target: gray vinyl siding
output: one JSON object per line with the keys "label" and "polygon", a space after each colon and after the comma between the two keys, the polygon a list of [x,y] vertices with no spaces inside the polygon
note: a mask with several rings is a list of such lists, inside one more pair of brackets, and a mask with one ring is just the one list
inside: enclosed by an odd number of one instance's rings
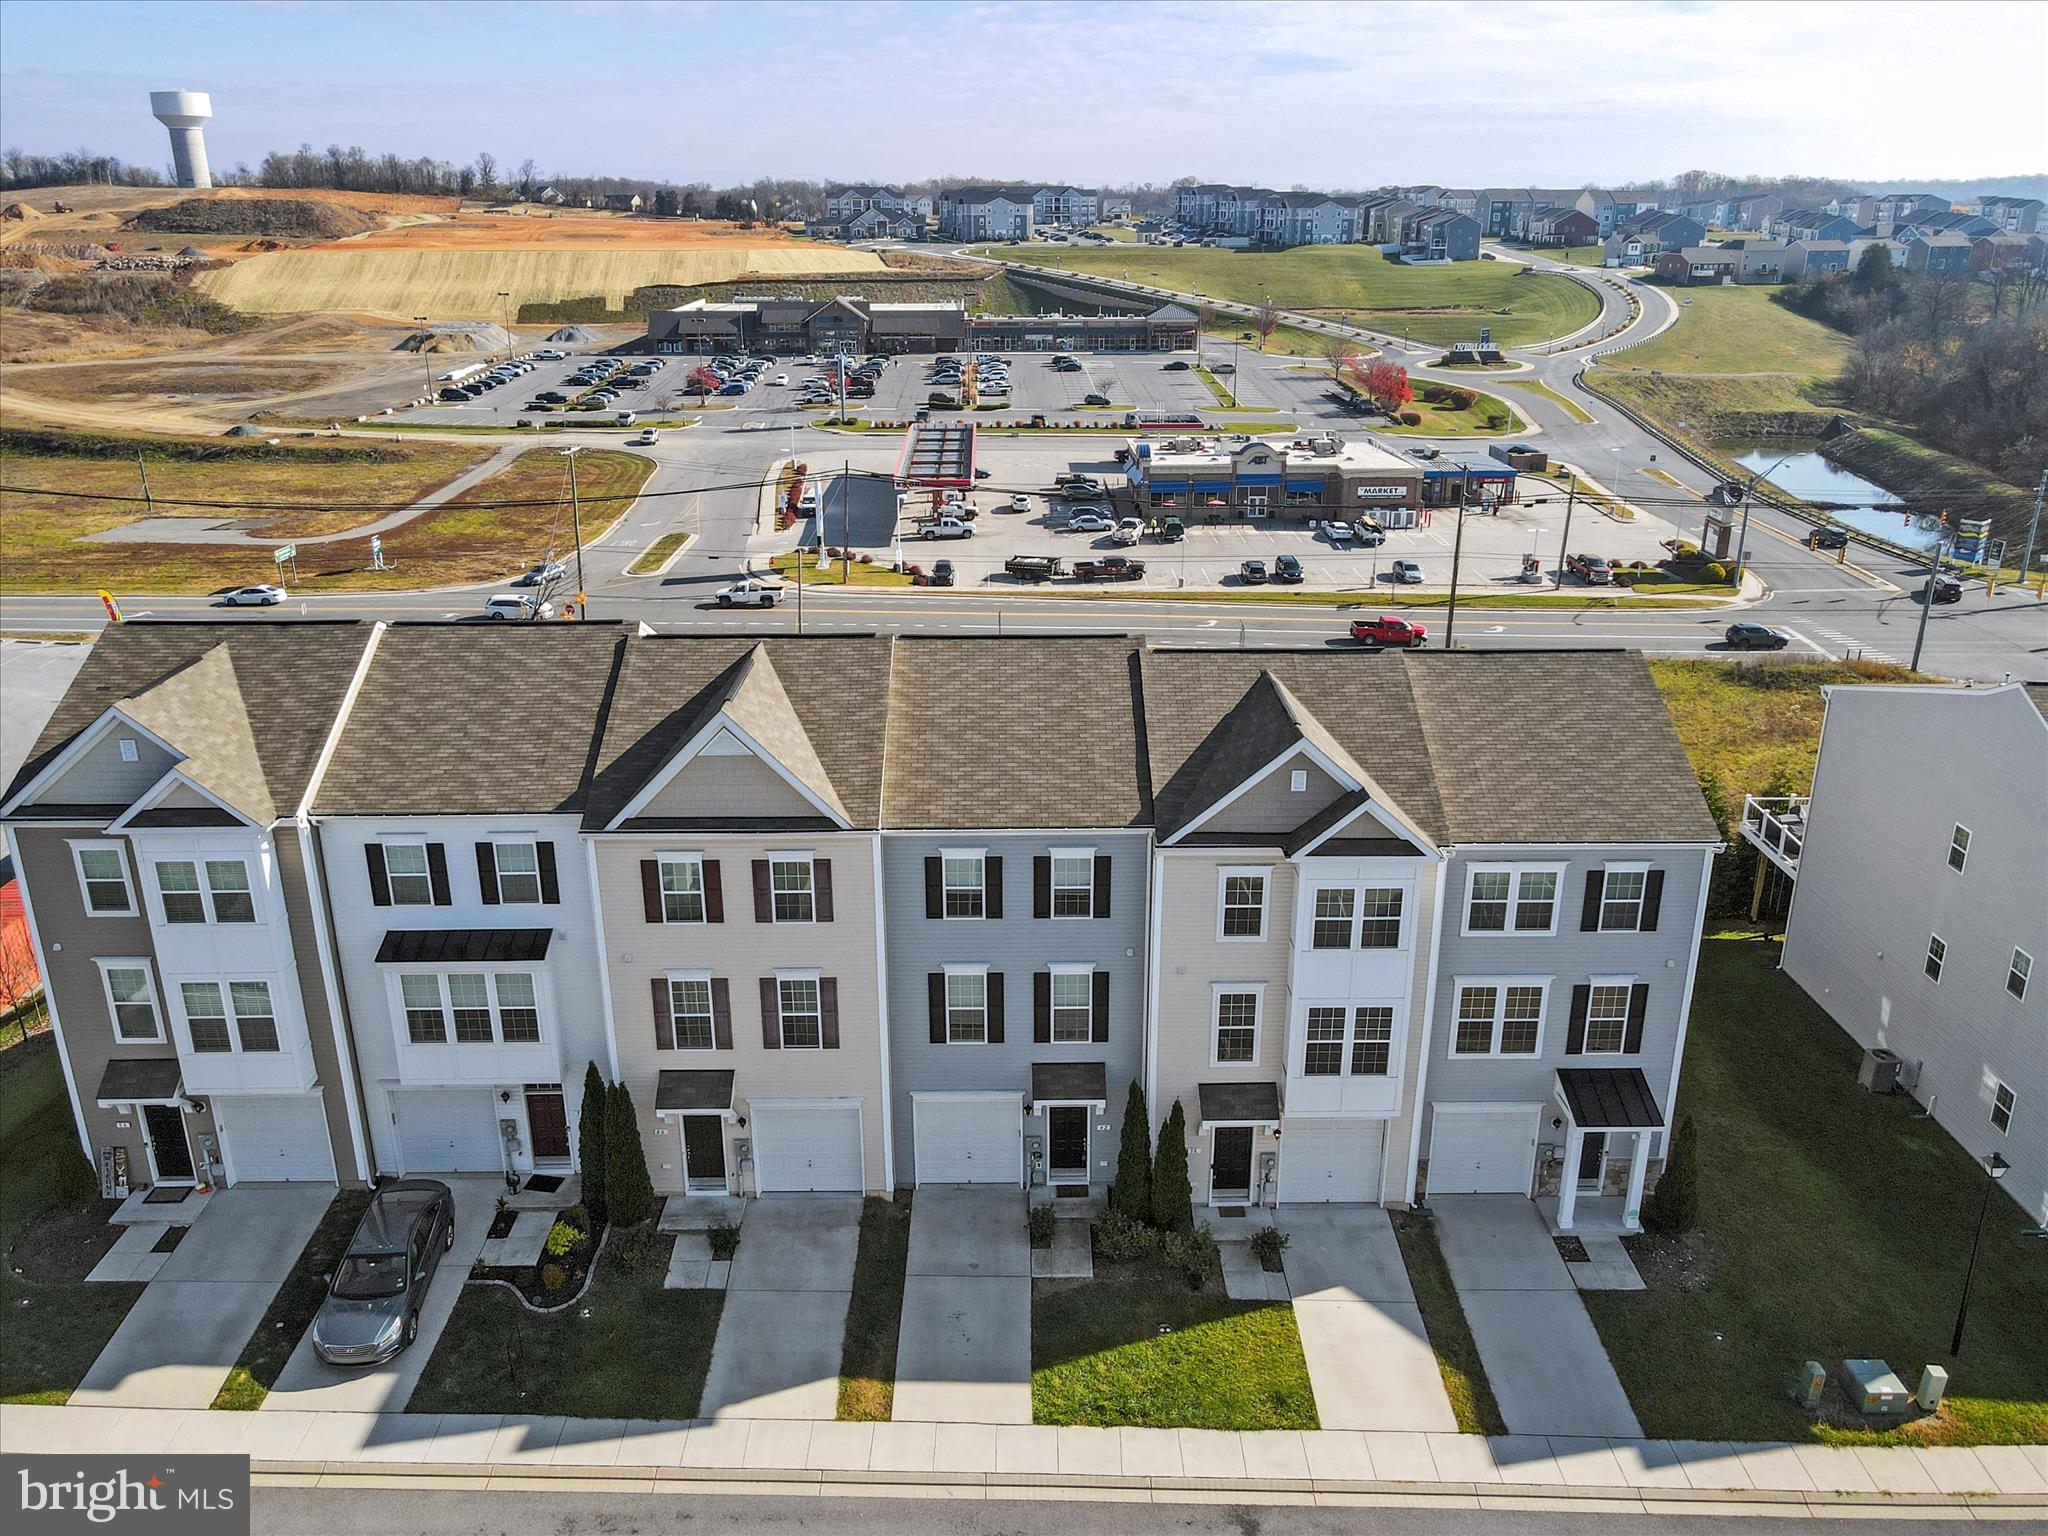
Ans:
{"label": "gray vinyl siding", "polygon": [[[39,803],[72,806],[92,805],[129,806],[177,762],[153,741],[132,729],[115,722],[36,798]],[[125,739],[135,741],[138,761],[128,763],[120,757],[120,742]]]}
{"label": "gray vinyl siding", "polygon": [[[1102,1060],[1106,1065],[1107,1111],[1091,1123],[1091,1182],[1105,1183],[1114,1171],[1126,1094],[1142,1067],[1149,838],[1128,833],[1001,834],[956,832],[883,836],[883,869],[890,998],[890,1090],[894,1096],[897,1181],[905,1186],[915,1182],[913,1093],[944,1091],[1014,1091],[1028,1095],[1034,1062]],[[1055,964],[1092,964],[1110,974],[1110,1038],[1106,1044],[1034,1044],[1032,975]],[[1004,975],[1005,1038],[1000,1045],[933,1045],[929,1033],[928,976],[948,964],[987,964]],[[1112,858],[1110,916],[1106,919],[1034,919],[1033,860],[1052,849],[1083,846]],[[1003,861],[1003,917],[998,920],[929,919],[926,915],[924,859],[946,849],[980,848]],[[1045,1136],[1043,1117],[1026,1117],[1025,1135]]]}
{"label": "gray vinyl siding", "polygon": [[316,925],[306,869],[296,828],[287,822],[271,829],[291,940],[298,990],[318,1075],[323,1109],[339,1181],[349,1186],[363,1183],[356,1167],[355,1140],[348,1113],[348,1085],[355,1077],[355,1063],[339,1056],[336,1031],[320,961]]}

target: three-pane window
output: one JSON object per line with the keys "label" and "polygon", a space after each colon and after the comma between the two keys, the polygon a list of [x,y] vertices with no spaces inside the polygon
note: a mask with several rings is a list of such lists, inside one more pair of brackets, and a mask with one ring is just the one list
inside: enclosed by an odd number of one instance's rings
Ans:
{"label": "three-pane window", "polygon": [[539,903],[541,899],[540,873],[536,845],[531,842],[499,842],[492,845],[500,902],[507,904]]}
{"label": "three-pane window", "polygon": [[946,977],[947,1019],[947,1036],[949,1043],[985,1043],[987,1036],[987,978],[984,972],[949,972]]}
{"label": "three-pane window", "polygon": [[943,912],[946,918],[982,918],[985,914],[985,865],[983,857],[977,854],[949,855],[942,858]]}
{"label": "three-pane window", "polygon": [[1218,1063],[1236,1063],[1253,1061],[1255,1054],[1259,999],[1257,993],[1249,991],[1227,991],[1217,994],[1215,1058]]}
{"label": "three-pane window", "polygon": [[675,1048],[681,1050],[711,1050],[715,1044],[711,981],[701,978],[670,978],[669,991]]}
{"label": "three-pane window", "polygon": [[89,913],[105,915],[128,914],[134,911],[121,852],[114,848],[83,848],[78,850],[77,861]]}
{"label": "three-pane window", "polygon": [[1604,876],[1599,925],[1601,931],[1638,931],[1641,925],[1642,907],[1648,876],[1645,870],[1606,870]]}
{"label": "three-pane window", "polygon": [[1221,933],[1224,938],[1258,938],[1263,936],[1265,907],[1265,876],[1256,874],[1232,874],[1223,878]]}
{"label": "three-pane window", "polygon": [[1093,872],[1094,860],[1092,854],[1055,855],[1051,856],[1051,909],[1053,917],[1087,918],[1093,914]]}
{"label": "three-pane window", "polygon": [[386,843],[383,849],[390,898],[393,905],[431,905],[433,901],[432,882],[425,843]]}
{"label": "three-pane window", "polygon": [[1085,1043],[1091,1040],[1093,1007],[1092,997],[1093,975],[1088,971],[1053,971],[1051,981],[1052,1003],[1052,1038],[1054,1043]]}
{"label": "three-pane window", "polygon": [[809,859],[771,860],[770,870],[773,919],[777,922],[806,923],[815,921],[815,897],[813,867]]}
{"label": "three-pane window", "polygon": [[658,864],[664,921],[671,923],[701,923],[707,921],[707,913],[702,862],[693,860],[663,860]]}
{"label": "three-pane window", "polygon": [[1624,1051],[1631,988],[1626,984],[1612,985],[1595,984],[1590,989],[1583,1050],[1588,1054],[1612,1054]]}
{"label": "three-pane window", "polygon": [[822,1028],[819,981],[811,978],[780,978],[778,982],[778,998],[782,1047],[806,1049],[822,1048]]}
{"label": "three-pane window", "polygon": [[456,1044],[535,1043],[541,1038],[534,976],[526,973],[507,972],[494,975],[479,973],[401,975],[400,985],[409,1038],[413,1044],[439,1044],[448,1042],[450,1019]]}

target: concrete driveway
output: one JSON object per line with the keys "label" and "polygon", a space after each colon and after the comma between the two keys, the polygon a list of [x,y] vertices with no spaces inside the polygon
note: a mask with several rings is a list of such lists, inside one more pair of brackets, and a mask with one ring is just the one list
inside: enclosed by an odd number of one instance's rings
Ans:
{"label": "concrete driveway", "polygon": [[402,1412],[460,1296],[461,1289],[488,1232],[504,1182],[500,1176],[435,1175],[451,1186],[455,1202],[454,1243],[435,1270],[420,1316],[420,1333],[415,1343],[390,1360],[375,1366],[344,1369],[323,1364],[313,1352],[310,1330],[300,1340],[262,1405],[263,1410]]}
{"label": "concrete driveway", "polygon": [[1512,1194],[1440,1197],[1432,1200],[1440,1244],[1508,1431],[1513,1434],[1641,1438],[1643,1432],[1568,1271],[1534,1202]]}
{"label": "concrete driveway", "polygon": [[1455,1432],[1457,1426],[1387,1212],[1377,1207],[1339,1206],[1284,1206],[1276,1225],[1290,1238],[1283,1261],[1322,1428],[1336,1430],[1421,1430]]}
{"label": "concrete driveway", "polygon": [[207,1409],[336,1194],[335,1186],[321,1184],[240,1186],[216,1192],[106,1345],[69,1401],[80,1405]]}
{"label": "concrete driveway", "polygon": [[1031,1265],[1024,1193],[1016,1188],[920,1187],[914,1199],[893,1410],[895,1420],[948,1423],[1023,1424],[1031,1423]]}
{"label": "concrete driveway", "polygon": [[846,1195],[774,1195],[751,1202],[743,1222],[741,1240],[728,1277],[725,1299],[699,1412],[707,1418],[832,1420],[836,1417],[845,1324],[858,1246],[861,1197]]}

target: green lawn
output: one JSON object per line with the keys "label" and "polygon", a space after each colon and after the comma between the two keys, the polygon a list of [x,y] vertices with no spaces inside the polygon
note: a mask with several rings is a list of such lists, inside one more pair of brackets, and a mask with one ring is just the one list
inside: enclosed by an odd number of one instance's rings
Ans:
{"label": "green lawn", "polygon": [[1425,1210],[1392,1213],[1393,1224],[1403,1258],[1459,1429],[1463,1433],[1505,1434],[1507,1430],[1435,1234],[1433,1217]]}
{"label": "green lawn", "polygon": [[414,1412],[524,1413],[606,1418],[688,1419],[697,1413],[724,1298],[723,1291],[663,1289],[671,1239],[646,1227],[622,1237],[615,1231],[599,1261],[596,1281],[579,1304],[546,1316],[530,1312],[511,1293],[494,1286],[467,1285],[407,1407]]}
{"label": "green lawn", "polygon": [[1651,340],[1603,358],[1603,366],[1684,374],[1790,374],[1803,383],[1829,377],[1838,371],[1850,348],[1848,338],[1775,302],[1768,286],[1671,288],[1665,291],[1681,308],[1673,326]]}
{"label": "green lawn", "polygon": [[1652,1285],[1643,1293],[1593,1292],[1583,1295],[1648,1436],[1746,1440],[1871,1439],[1871,1430],[1813,1426],[1786,1396],[1787,1375],[1805,1358],[1884,1357],[1911,1386],[1924,1362],[1941,1362],[1952,1371],[1947,1405],[1940,1414],[1896,1433],[1895,1438],[1931,1443],[2048,1442],[2048,1250],[2020,1235],[2028,1220],[2014,1201],[1993,1198],[1975,1283],[1971,1328],[1959,1360],[1947,1359],[1947,1347],[1985,1174],[1910,1098],[1873,1098],[1856,1086],[1857,1046],[1776,967],[1780,943],[1738,930],[1710,931],[1703,952],[1678,1108],[1699,1126],[1703,1231],[1680,1251],[1658,1239],[1637,1239],[1634,1252]]}
{"label": "green lawn", "polygon": [[1034,1297],[1032,1308],[1032,1391],[1034,1423],[1238,1429],[1313,1429],[1319,1425],[1292,1306],[1230,1301],[1217,1291],[1191,1292],[1179,1272],[1149,1264],[1098,1266],[1095,1280]]}
{"label": "green lawn", "polygon": [[96,1175],[80,1151],[52,1035],[45,1032],[0,1051],[0,1301],[7,1322],[0,1329],[0,1401],[63,1404],[144,1289],[140,1283],[85,1283],[84,1278],[117,1234],[104,1223],[112,1203],[99,1200]]}
{"label": "green lawn", "polygon": [[888,1421],[892,1412],[895,1363],[898,1347],[912,1206],[906,1191],[893,1199],[870,1197],[863,1202],[858,1251],[845,1328],[837,1416],[843,1420]]}
{"label": "green lawn", "polygon": [[327,1277],[334,1271],[370,1200],[368,1190],[343,1190],[335,1197],[210,1406],[225,1410],[258,1410],[318,1310],[327,1291]]}

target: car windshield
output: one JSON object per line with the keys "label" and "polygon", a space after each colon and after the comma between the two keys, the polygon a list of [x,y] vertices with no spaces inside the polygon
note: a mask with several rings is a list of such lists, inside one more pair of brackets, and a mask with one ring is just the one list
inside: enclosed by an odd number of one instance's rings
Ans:
{"label": "car windshield", "polygon": [[406,1284],[404,1255],[399,1253],[351,1254],[344,1257],[333,1282],[333,1295],[346,1300],[369,1300],[397,1295],[404,1291]]}

